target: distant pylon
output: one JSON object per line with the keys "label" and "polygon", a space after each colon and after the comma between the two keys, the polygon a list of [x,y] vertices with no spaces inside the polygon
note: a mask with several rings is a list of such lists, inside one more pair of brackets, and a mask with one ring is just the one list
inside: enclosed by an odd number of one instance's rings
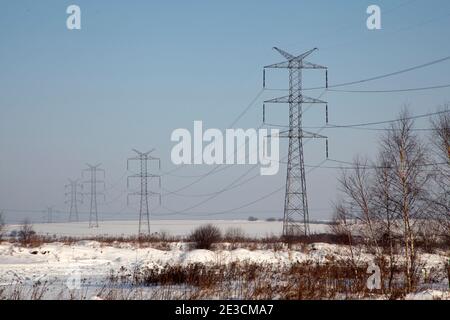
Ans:
{"label": "distant pylon", "polygon": [[53,223],[53,217],[54,207],[52,206],[48,206],[44,211],[45,214],[44,219],[47,223]]}
{"label": "distant pylon", "polygon": [[87,164],[88,168],[82,171],[83,177],[85,172],[89,172],[90,179],[82,182],[89,185],[90,189],[90,193],[83,193],[89,195],[90,199],[90,204],[89,227],[92,228],[99,228],[98,218],[98,214],[97,195],[104,195],[104,193],[97,193],[97,186],[99,183],[103,184],[105,190],[105,184],[104,180],[100,180],[98,180],[97,173],[102,171],[103,175],[103,179],[105,178],[105,170],[100,168],[101,164],[93,165]]}
{"label": "distant pylon", "polygon": [[83,185],[78,182],[78,180],[76,180],[68,179],[69,183],[65,185],[66,193],[65,191],[65,196],[71,198],[68,198],[65,202],[65,203],[70,205],[69,220],[69,222],[79,221],[78,208],[78,204],[82,204],[82,191]]}
{"label": "distant pylon", "polygon": [[[326,67],[304,61],[304,59],[317,49],[313,49],[298,56],[295,56],[277,48],[273,48],[288,60],[283,62],[264,67],[264,70],[268,68],[284,68],[289,70],[289,94],[290,95],[265,101],[265,103],[289,103],[289,130],[280,132],[280,137],[289,137],[289,146],[285,197],[283,227],[283,236],[287,237],[310,234],[309,221],[309,217],[303,147],[303,138],[326,138],[325,136],[305,131],[302,126],[302,114],[303,116],[302,104],[309,103],[327,104],[321,100],[308,97],[302,94],[302,69],[328,69]],[[263,86],[265,86],[265,70],[264,72]],[[326,87],[328,87],[328,81]]]}
{"label": "distant pylon", "polygon": [[139,228],[138,233],[139,237],[146,234],[150,235],[150,223],[149,200],[148,201],[149,196],[159,196],[159,202],[161,205],[161,194],[156,192],[150,191],[148,189],[148,179],[154,178],[158,179],[158,185],[161,189],[161,177],[158,175],[152,174],[148,172],[148,161],[158,161],[158,168],[160,171],[160,159],[152,156],[149,154],[155,150],[153,149],[145,153],[143,153],[137,150],[133,149],[133,150],[138,156],[127,159],[127,170],[129,170],[129,165],[130,161],[140,161],[140,173],[132,175],[127,178],[127,186],[129,189],[129,178],[140,178],[140,191],[128,194],[127,202],[130,196],[140,196],[139,224]]}

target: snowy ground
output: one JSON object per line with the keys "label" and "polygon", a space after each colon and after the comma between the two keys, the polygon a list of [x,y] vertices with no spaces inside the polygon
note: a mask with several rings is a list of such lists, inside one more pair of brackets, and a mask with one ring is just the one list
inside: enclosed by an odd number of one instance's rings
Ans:
{"label": "snowy ground", "polygon": [[[345,246],[318,243],[290,249],[280,244],[275,248],[260,246],[247,249],[234,249],[228,244],[221,244],[216,251],[202,250],[191,250],[188,244],[183,242],[163,243],[159,246],[154,243],[148,247],[140,247],[134,243],[104,243],[93,241],[81,240],[70,245],[58,242],[45,244],[37,248],[28,248],[8,242],[0,243],[0,297],[28,298],[42,294],[45,288],[45,298],[54,299],[64,298],[87,299],[95,298],[108,282],[109,274],[124,270],[133,270],[137,268],[163,268],[167,266],[186,266],[198,263],[206,265],[229,265],[234,262],[273,266],[277,270],[282,267],[288,267],[296,263],[310,261],[316,264],[349,259],[349,249]],[[282,228],[282,222],[216,220],[212,221],[192,220],[153,220],[151,224],[152,232],[164,232],[174,236],[186,236],[198,226],[211,223],[219,227],[224,232],[230,228],[240,228],[247,236],[254,237],[279,236]],[[77,223],[34,224],[33,228],[38,234],[60,237],[66,236],[84,238],[92,238],[96,236],[131,236],[137,233],[138,225],[137,221],[110,221],[100,223],[100,228],[90,229],[87,222]],[[438,276],[439,280],[431,286],[415,294],[408,295],[407,299],[449,299],[448,286],[445,273],[445,264],[448,259],[444,251],[437,254],[421,254],[425,274]],[[311,224],[311,231],[315,233],[327,232],[329,227],[325,224]],[[361,251],[357,258],[359,263],[370,263],[373,259],[372,255]],[[8,225],[7,232],[20,229],[19,225]]]}
{"label": "snowy ground", "polygon": [[[246,262],[277,266],[288,266],[297,262],[312,261],[318,263],[348,258],[348,249],[342,246],[318,243],[309,245],[302,249],[290,250],[285,247],[278,250],[267,249],[263,250],[232,249],[212,251],[206,250],[189,250],[186,243],[170,243],[166,250],[160,250],[153,248],[139,248],[133,243],[116,243],[108,245],[93,241],[79,241],[74,244],[52,243],[43,245],[38,248],[25,248],[18,245],[4,242],[0,246],[0,290],[13,291],[26,289],[30,295],[34,284],[48,283],[49,288],[45,298],[66,298],[70,288],[74,290],[74,298],[89,299],[95,297],[102,287],[111,271],[116,272],[122,268],[130,270],[136,267],[163,267],[167,265],[178,265],[185,266],[196,263],[209,264],[229,264],[233,262]],[[422,259],[426,273],[442,273],[447,257],[442,254],[423,254]],[[440,282],[434,287],[425,291],[409,295],[408,299],[436,299],[449,298],[445,282]],[[362,253],[358,258],[362,262],[370,262],[374,258],[369,254]],[[18,284],[23,287],[14,289]],[[79,287],[82,278],[84,283]]]}
{"label": "snowy ground", "polygon": [[106,245],[93,241],[80,241],[72,245],[57,243],[46,244],[38,248],[26,248],[8,243],[0,244],[0,288],[10,288],[16,284],[24,285],[30,293],[34,284],[47,282],[51,284],[51,291],[49,298],[58,298],[60,292],[70,290],[74,276],[86,280],[81,291],[88,299],[94,297],[111,271],[116,272],[122,268],[132,269],[137,266],[162,267],[169,265],[178,265],[185,266],[196,263],[209,264],[229,264],[233,262],[263,263],[277,265],[288,265],[299,261],[314,260],[323,262],[330,253],[337,248],[329,245],[318,245],[311,247],[311,254],[287,250],[276,251],[270,250],[256,250],[252,251],[244,249],[212,251],[206,250],[188,250],[186,243],[172,243],[167,250],[159,250],[152,248],[137,248],[135,244],[121,243]]}
{"label": "snowy ground", "polygon": [[[183,236],[187,235],[198,226],[208,223],[211,223],[217,226],[224,232],[229,228],[241,228],[247,236],[254,237],[262,237],[274,235],[279,236],[282,230],[282,222],[253,221],[239,220],[151,220],[151,233],[159,232],[165,232],[173,236]],[[107,221],[98,223],[100,228],[90,229],[88,222],[71,223],[34,224],[33,227],[36,232],[42,235],[73,236],[74,237],[88,237],[104,235],[111,236],[129,236],[136,235],[138,231],[138,221]],[[311,224],[310,227],[313,233],[328,232],[328,225],[324,224]],[[20,226],[16,225],[8,225],[7,231],[18,230]]]}

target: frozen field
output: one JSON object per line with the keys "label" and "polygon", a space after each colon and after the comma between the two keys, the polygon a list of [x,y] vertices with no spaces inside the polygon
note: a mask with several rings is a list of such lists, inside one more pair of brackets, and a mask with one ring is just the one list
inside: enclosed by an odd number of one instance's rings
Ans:
{"label": "frozen field", "polygon": [[[313,266],[346,265],[350,255],[349,246],[320,243],[298,245],[291,247],[281,243],[253,243],[236,245],[229,243],[221,243],[213,250],[205,250],[193,249],[190,244],[182,241],[146,243],[140,244],[133,242],[78,240],[73,241],[44,243],[34,247],[27,247],[8,241],[0,242],[0,298],[16,299],[151,299],[252,298],[262,280],[270,284],[264,288],[275,288],[284,294],[284,284],[289,282],[285,277],[289,276],[288,270],[299,264],[304,264]],[[247,283],[233,280],[221,283],[214,290],[209,287],[193,287],[187,284],[147,285],[133,283],[136,274],[149,270],[158,273],[175,268],[173,272],[189,269],[198,265],[226,270],[230,270],[237,265],[244,278],[247,274],[246,267],[251,271],[254,265],[261,267],[259,276]],[[164,232],[174,236],[186,236],[198,226],[211,223],[217,226],[224,232],[230,228],[239,228],[251,237],[279,236],[282,228],[282,222],[224,220],[155,220],[151,222],[152,233]],[[138,221],[109,221],[100,223],[100,228],[90,229],[87,222],[74,223],[35,224],[33,228],[38,234],[61,237],[92,238],[96,236],[132,236],[137,234]],[[424,277],[428,279],[426,285],[416,292],[404,298],[411,299],[449,299],[448,282],[445,270],[449,253],[441,250],[433,254],[421,253],[419,262]],[[364,266],[361,275],[366,272],[367,265],[374,261],[374,256],[361,248],[353,250],[355,263]],[[328,232],[328,224],[311,224],[311,231],[315,233]],[[7,225],[7,231],[19,230],[20,225]],[[286,296],[274,294],[270,299],[281,299]],[[222,287],[224,283],[231,287]],[[123,284],[122,279],[128,279]]]}
{"label": "frozen field", "polygon": [[[239,220],[153,220],[151,223],[151,233],[157,233],[165,232],[173,236],[186,236],[197,227],[209,223],[216,225],[224,232],[229,228],[241,228],[247,236],[256,237],[262,237],[274,235],[279,236],[282,230],[282,222],[253,221]],[[110,236],[129,236],[136,235],[138,231],[138,221],[105,221],[99,223],[99,228],[90,229],[88,222],[70,223],[34,224],[33,227],[38,234],[45,235],[67,236],[80,237],[101,236],[105,235]],[[311,224],[310,227],[312,233],[320,233],[328,231],[328,225],[324,224]],[[15,225],[8,225],[7,231],[17,230],[21,226]]]}
{"label": "frozen field", "polygon": [[[108,282],[108,275],[123,269],[129,270],[148,267],[160,269],[169,266],[187,266],[198,263],[208,265],[228,265],[232,263],[253,263],[271,265],[275,267],[288,266],[294,263],[310,260],[317,262],[325,262],[330,255],[345,256],[345,251],[336,246],[323,244],[311,245],[309,252],[303,252],[285,249],[280,251],[266,250],[251,250],[243,249],[211,251],[207,250],[189,250],[186,243],[172,243],[167,249],[163,250],[148,247],[139,249],[135,244],[127,243],[117,243],[113,245],[107,245],[93,241],[80,241],[71,245],[59,243],[52,243],[43,245],[38,248],[26,248],[8,243],[0,244],[0,290],[5,289],[10,296],[12,291],[16,290],[25,295],[32,295],[33,288],[36,284],[47,286],[45,297],[50,299],[61,298],[68,298],[67,294],[76,294],[75,298],[90,299],[95,298],[101,290],[103,285]],[[78,283],[79,288],[71,288],[73,279]],[[364,259],[370,259],[369,255]]]}
{"label": "frozen field", "polygon": [[[270,249],[258,249],[254,250],[226,248],[214,251],[204,250],[189,250],[186,243],[172,243],[163,250],[150,247],[139,247],[131,243],[117,243],[110,245],[93,241],[79,241],[70,245],[61,243],[45,244],[35,248],[27,248],[7,242],[0,243],[0,296],[9,299],[13,298],[76,299],[95,299],[99,296],[105,296],[105,290],[111,290],[109,276],[114,273],[129,274],[137,268],[148,268],[162,270],[168,266],[186,267],[196,264],[209,265],[254,264],[263,265],[272,269],[275,276],[284,268],[292,266],[297,263],[308,262],[316,264],[325,264],[330,261],[337,262],[348,258],[348,249],[344,246],[318,243],[309,245],[303,248],[293,249],[282,247],[276,250]],[[435,274],[437,281],[432,287],[418,292],[407,297],[409,299],[449,299],[448,293],[445,289],[448,285],[442,272],[447,258],[444,254],[423,254],[420,259],[427,274]],[[168,298],[164,294],[170,293],[172,298],[185,293],[186,287],[178,292],[178,287],[169,286],[168,291],[157,291],[158,287],[147,287],[134,291],[127,287],[118,287],[113,284],[115,290],[124,290],[126,296],[120,298]],[[357,259],[361,263],[367,263],[373,260],[372,254],[360,252]],[[136,297],[130,297],[129,294],[140,294]],[[278,284],[275,277],[274,284]],[[160,295],[155,296],[156,291]]]}

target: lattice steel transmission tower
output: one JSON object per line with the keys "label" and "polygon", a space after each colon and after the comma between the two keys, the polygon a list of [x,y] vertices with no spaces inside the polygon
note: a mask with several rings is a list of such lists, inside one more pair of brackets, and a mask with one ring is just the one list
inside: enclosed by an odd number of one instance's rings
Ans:
{"label": "lattice steel transmission tower", "polygon": [[48,223],[53,223],[53,219],[54,207],[52,206],[48,206],[43,212],[45,213],[44,220]]}
{"label": "lattice steel transmission tower", "polygon": [[[309,225],[309,217],[307,193],[304,161],[303,142],[303,138],[327,138],[324,136],[306,131],[302,129],[303,104],[326,104],[326,102],[318,99],[308,97],[303,94],[302,69],[323,69],[327,71],[327,67],[311,63],[303,60],[316,50],[316,48],[297,56],[292,55],[275,47],[274,49],[283,56],[287,60],[283,62],[270,65],[264,67],[263,80],[263,85],[265,88],[265,70],[269,68],[282,69],[288,69],[289,73],[289,95],[265,101],[265,103],[285,103],[289,104],[289,130],[280,132],[280,137],[285,137],[289,138],[289,146],[286,185],[284,210],[283,229],[283,237],[289,237],[310,234]],[[326,72],[326,89],[328,86],[328,75]],[[264,106],[264,116],[265,118],[265,104]]]}
{"label": "lattice steel transmission tower", "polygon": [[80,181],[76,180],[68,179],[69,183],[65,185],[65,197],[69,197],[65,202],[65,203],[70,205],[69,218],[69,222],[73,222],[74,221],[78,222],[79,220],[78,209],[78,204],[82,204],[82,193],[83,185],[78,182]]}
{"label": "lattice steel transmission tower", "polygon": [[128,194],[127,202],[129,202],[129,196],[140,196],[139,223],[139,228],[138,233],[139,237],[146,234],[150,235],[150,223],[149,200],[149,196],[159,196],[159,204],[161,204],[161,193],[150,191],[148,185],[149,179],[158,179],[158,185],[161,189],[161,176],[149,173],[148,166],[149,161],[158,161],[158,171],[161,168],[160,159],[150,155],[155,149],[144,153],[134,149],[133,150],[138,156],[127,159],[127,170],[129,170],[129,165],[130,161],[140,161],[140,173],[132,175],[127,177],[127,186],[129,189],[129,179],[136,178],[140,179],[140,191]]}
{"label": "lattice steel transmission tower", "polygon": [[[97,184],[103,184],[103,189],[105,189],[105,170],[100,168],[101,164],[94,165],[86,164],[88,168],[82,171],[83,179],[86,172],[90,173],[89,174],[89,180],[82,181],[85,184],[89,184],[90,193],[82,193],[85,195],[89,195],[90,199],[90,204],[89,227],[92,228],[99,228],[98,219],[98,211],[97,196],[101,195],[105,196],[104,193],[99,193],[97,190]],[[103,173],[103,180],[98,180],[97,174],[100,172]]]}

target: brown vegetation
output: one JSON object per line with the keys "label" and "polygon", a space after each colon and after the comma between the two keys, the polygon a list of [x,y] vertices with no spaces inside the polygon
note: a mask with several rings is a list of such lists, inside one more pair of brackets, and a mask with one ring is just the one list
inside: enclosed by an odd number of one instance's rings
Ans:
{"label": "brown vegetation", "polygon": [[211,224],[206,224],[208,225],[201,226],[194,230],[189,237],[189,240],[194,243],[195,249],[210,249],[213,244],[221,241],[222,237],[221,232],[219,228]]}

